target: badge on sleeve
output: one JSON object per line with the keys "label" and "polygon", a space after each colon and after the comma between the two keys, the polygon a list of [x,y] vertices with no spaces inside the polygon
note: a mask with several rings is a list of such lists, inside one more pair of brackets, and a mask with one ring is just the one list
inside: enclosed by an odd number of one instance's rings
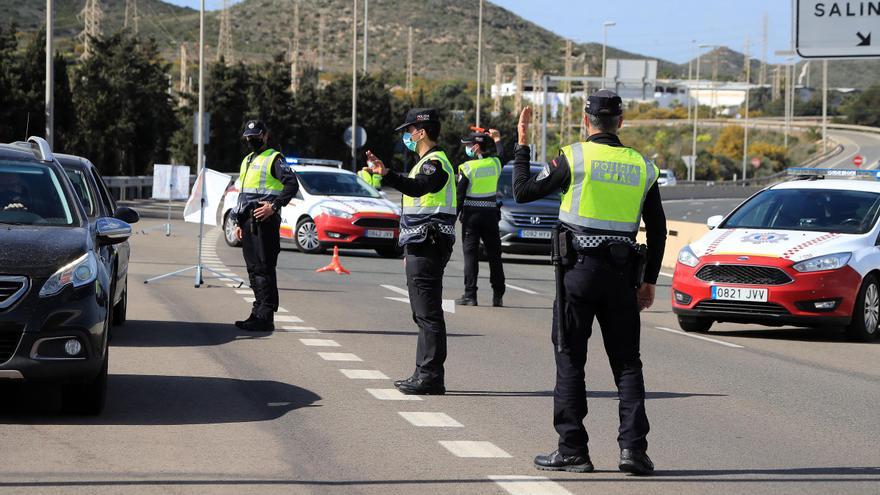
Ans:
{"label": "badge on sleeve", "polygon": [[429,162],[426,163],[421,166],[421,173],[427,175],[431,175],[435,173],[436,171],[436,166]]}

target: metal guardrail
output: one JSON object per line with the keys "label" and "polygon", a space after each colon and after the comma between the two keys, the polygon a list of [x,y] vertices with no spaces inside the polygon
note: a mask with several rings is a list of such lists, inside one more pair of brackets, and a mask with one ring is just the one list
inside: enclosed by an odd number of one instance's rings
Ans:
{"label": "metal guardrail", "polygon": [[[102,178],[116,200],[122,200],[147,199],[152,197],[153,176],[106,176]],[[195,182],[196,175],[190,175],[190,189]]]}

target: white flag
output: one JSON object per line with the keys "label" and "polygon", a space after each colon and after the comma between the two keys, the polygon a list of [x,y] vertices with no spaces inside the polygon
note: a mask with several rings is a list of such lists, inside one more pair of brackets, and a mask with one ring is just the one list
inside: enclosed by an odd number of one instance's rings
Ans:
{"label": "white flag", "polygon": [[222,203],[227,188],[232,179],[231,176],[209,169],[205,169],[199,175],[196,180],[184,210],[184,218],[186,222],[199,223],[201,216],[202,184],[207,176],[204,189],[204,221],[206,225],[217,226],[216,222],[217,212]]}

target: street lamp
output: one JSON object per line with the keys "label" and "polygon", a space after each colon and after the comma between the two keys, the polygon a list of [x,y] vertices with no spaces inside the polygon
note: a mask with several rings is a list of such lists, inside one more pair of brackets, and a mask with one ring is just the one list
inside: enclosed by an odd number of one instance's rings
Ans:
{"label": "street lamp", "polygon": [[608,28],[616,25],[616,22],[612,21],[605,21],[603,24],[603,37],[602,60],[602,84],[604,88],[605,83],[606,71],[606,56],[607,38]]}
{"label": "street lamp", "polygon": [[54,26],[54,4],[53,0],[47,0],[46,27],[46,57],[45,61],[46,67],[45,98],[46,132],[46,139],[51,148],[54,146],[54,62],[53,60],[54,50],[53,34]]}
{"label": "street lamp", "polygon": [[[694,182],[695,178],[695,174],[697,154],[697,131],[699,104],[699,93],[698,91],[693,114],[694,114],[693,134],[692,145],[692,163],[689,180]],[[708,48],[714,48],[716,45],[704,44],[698,45],[696,66],[695,83],[699,85],[700,74],[701,50]]]}
{"label": "street lamp", "polygon": [[481,58],[482,40],[482,28],[483,6],[483,0],[479,0],[478,31],[478,50],[477,85],[475,126],[480,128],[480,111],[481,89],[481,84],[482,62]]}

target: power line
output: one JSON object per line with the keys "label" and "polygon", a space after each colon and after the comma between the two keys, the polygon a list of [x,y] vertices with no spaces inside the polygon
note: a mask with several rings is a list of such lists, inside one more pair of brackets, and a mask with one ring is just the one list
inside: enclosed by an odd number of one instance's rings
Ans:
{"label": "power line", "polygon": [[136,36],[139,34],[139,22],[138,5],[137,0],[126,0],[125,7],[124,24],[124,28],[127,29],[131,28]]}
{"label": "power line", "polygon": [[217,62],[223,57],[227,63],[233,63],[233,52],[231,26],[230,8],[228,4],[228,0],[223,0],[223,7],[220,14],[220,22],[217,49]]}
{"label": "power line", "polygon": [[298,90],[298,79],[299,75],[298,70],[298,66],[300,50],[300,23],[299,0],[293,0],[293,28],[292,47],[290,56],[291,58],[291,92],[294,93]]}
{"label": "power line", "polygon": [[93,52],[92,40],[101,36],[102,32],[101,27],[101,23],[103,16],[103,12],[100,4],[100,0],[86,0],[85,5],[78,18],[82,20],[84,25],[83,30],[78,36],[83,42],[83,49],[82,58],[86,60]]}

